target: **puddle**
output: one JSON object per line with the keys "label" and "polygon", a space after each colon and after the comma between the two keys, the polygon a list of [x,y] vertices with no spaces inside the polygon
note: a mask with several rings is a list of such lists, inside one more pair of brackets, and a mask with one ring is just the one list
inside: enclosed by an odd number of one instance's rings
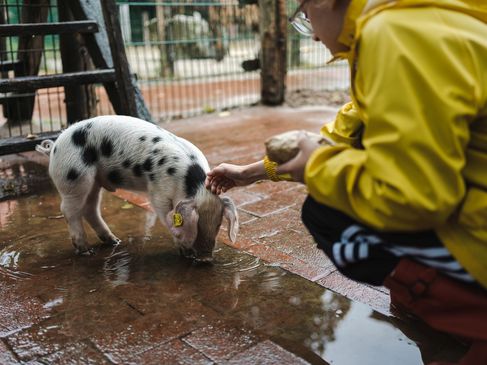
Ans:
{"label": "puddle", "polygon": [[48,189],[51,183],[45,173],[45,168],[35,163],[28,161],[24,161],[21,163],[12,163],[9,167],[9,162],[7,157],[0,159],[0,163],[4,167],[0,169],[0,201],[23,195],[30,194],[34,191],[38,192],[44,189]]}
{"label": "puddle", "polygon": [[225,257],[224,253],[221,246],[214,251],[215,258],[212,269],[217,272],[222,274],[229,273],[238,273],[251,272],[257,270],[262,264],[259,258],[248,255],[235,256]]}
{"label": "puddle", "polygon": [[[419,333],[406,324],[373,311],[365,305],[353,302],[339,295],[254,257],[222,245],[216,250],[214,265],[199,265],[180,257],[165,229],[151,213],[139,208],[121,209],[126,202],[105,193],[102,214],[113,231],[123,242],[117,247],[100,246],[90,230],[88,241],[94,245],[96,253],[93,257],[79,257],[74,255],[64,220],[51,218],[59,216],[59,199],[53,191],[41,195],[0,202],[0,335],[21,361],[54,359],[78,352],[79,359],[94,358],[96,363],[121,362],[130,359],[137,363],[144,363],[144,356],[158,346],[177,340],[189,343],[192,335],[202,328],[213,328],[214,324],[246,333],[262,340],[270,339],[281,347],[312,364],[382,364],[409,365],[432,361],[434,355],[448,344],[447,339],[425,331]],[[447,356],[456,359],[459,355],[454,351]]]}
{"label": "puddle", "polygon": [[105,257],[103,267],[103,274],[105,281],[109,282],[114,286],[122,285],[128,283],[130,276],[130,266],[132,259],[130,253],[125,250],[117,250],[118,246],[114,248],[111,254]]}

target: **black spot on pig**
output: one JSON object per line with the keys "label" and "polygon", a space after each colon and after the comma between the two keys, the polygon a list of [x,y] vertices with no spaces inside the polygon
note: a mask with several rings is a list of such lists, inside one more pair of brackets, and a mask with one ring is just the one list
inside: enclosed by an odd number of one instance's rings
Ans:
{"label": "black spot on pig", "polygon": [[91,129],[93,125],[92,122],[90,122],[86,124],[85,127],[87,130]]}
{"label": "black spot on pig", "polygon": [[143,142],[147,139],[146,138],[145,136],[141,136],[140,138],[139,136],[139,141]]}
{"label": "black spot on pig", "polygon": [[185,177],[185,191],[187,196],[190,197],[194,196],[199,188],[199,187],[203,185],[206,178],[206,175],[204,171],[201,166],[197,164],[192,164],[194,165],[189,166],[186,172]]}
{"label": "black spot on pig", "polygon": [[164,164],[166,160],[166,159],[167,158],[163,157],[158,161],[158,165],[160,166]]}
{"label": "black spot on pig", "polygon": [[160,152],[160,150],[156,148],[157,149],[152,150],[152,154],[156,154]]}
{"label": "black spot on pig", "polygon": [[157,143],[162,140],[162,138],[158,136],[156,138],[155,136],[152,140],[153,143]]}
{"label": "black spot on pig", "polygon": [[91,165],[98,161],[98,154],[96,149],[92,146],[87,146],[83,151],[82,157],[83,161],[86,165]]}
{"label": "black spot on pig", "polygon": [[142,176],[142,168],[141,164],[135,164],[133,167],[133,174],[138,177]]}
{"label": "black spot on pig", "polygon": [[68,172],[67,176],[67,180],[73,181],[77,179],[79,176],[79,174],[77,170],[73,168],[71,168]]}
{"label": "black spot on pig", "polygon": [[196,156],[193,154],[192,153],[189,157],[191,161],[195,161],[196,160]]}
{"label": "black spot on pig", "polygon": [[129,168],[131,165],[131,161],[128,159],[127,159],[123,161],[122,166],[125,168]]}
{"label": "black spot on pig", "polygon": [[87,135],[88,133],[86,129],[84,128],[78,128],[72,135],[72,142],[77,146],[84,147],[87,141]]}
{"label": "black spot on pig", "polygon": [[176,173],[176,169],[174,167],[170,167],[167,169],[167,173],[172,176],[173,175]]}
{"label": "black spot on pig", "polygon": [[117,170],[113,170],[108,173],[107,177],[110,182],[116,186],[120,186],[122,184],[123,180],[121,173]]}
{"label": "black spot on pig", "polygon": [[55,146],[53,152],[53,154],[56,154],[57,150],[57,146]]}
{"label": "black spot on pig", "polygon": [[145,171],[151,171],[152,169],[152,167],[153,163],[151,158],[150,157],[146,159],[142,166]]}
{"label": "black spot on pig", "polygon": [[176,161],[180,160],[179,159],[179,157],[177,156],[173,156],[173,160]]}
{"label": "black spot on pig", "polygon": [[101,144],[101,151],[102,155],[106,157],[110,157],[112,155],[113,151],[113,145],[110,139],[106,137],[104,137]]}
{"label": "black spot on pig", "polygon": [[155,179],[155,174],[151,173],[150,175],[149,173],[149,177],[150,181],[154,181]]}

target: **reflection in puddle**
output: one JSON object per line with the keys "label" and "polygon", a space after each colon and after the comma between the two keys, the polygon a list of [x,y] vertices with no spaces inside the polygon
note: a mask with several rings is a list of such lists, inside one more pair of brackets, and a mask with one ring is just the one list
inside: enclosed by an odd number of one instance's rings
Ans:
{"label": "reflection in puddle", "polygon": [[219,255],[223,249],[219,248],[215,250],[213,263],[213,267],[215,272],[223,274],[229,273],[240,272],[250,272],[258,269],[261,265],[260,259],[249,255],[233,256],[225,256]]}
{"label": "reflection in puddle", "polygon": [[[29,161],[25,161],[22,163],[9,163],[5,160],[11,159],[7,156],[4,158],[0,159],[0,161],[5,163],[0,170],[0,200],[11,198],[18,196],[32,193],[34,191],[38,192],[49,187],[50,187],[50,181],[44,167]],[[6,167],[6,165],[10,165],[10,167]]]}
{"label": "reflection in puddle", "polygon": [[19,264],[20,252],[14,251],[2,250],[4,251],[0,251],[0,275],[8,277],[12,279],[19,280],[29,279],[32,275],[29,273],[17,270]]}
{"label": "reflection in puddle", "polygon": [[130,268],[131,256],[126,250],[122,249],[118,249],[118,247],[114,247],[112,253],[104,259],[103,270],[104,279],[114,287],[125,284],[128,282],[130,274]]}
{"label": "reflection in puddle", "polygon": [[24,280],[29,279],[32,275],[26,272],[21,271],[17,271],[2,267],[0,267],[0,275],[3,276],[8,277],[12,279],[19,280]]}
{"label": "reflection in puddle", "polygon": [[49,309],[57,306],[62,304],[64,302],[64,298],[62,297],[58,297],[45,303],[43,307],[46,309]]}
{"label": "reflection in puddle", "polygon": [[269,271],[264,271],[259,274],[259,280],[261,288],[265,291],[268,292],[274,291],[282,288],[283,286],[281,282],[281,278],[287,273],[282,270],[274,270],[270,269]]}
{"label": "reflection in puddle", "polygon": [[8,252],[10,251],[5,252],[5,251],[0,253],[0,266],[2,266],[6,268],[17,268],[18,264],[18,260],[20,256],[20,252],[12,251]]}
{"label": "reflection in puddle", "polygon": [[9,200],[1,202],[0,203],[0,229],[6,229],[8,225],[11,221],[11,216],[17,206],[17,201],[14,201]]}
{"label": "reflection in puddle", "polygon": [[[421,353],[416,345],[409,341],[404,336],[402,332],[385,319],[377,318],[373,321],[373,327],[363,322],[363,318],[371,318],[374,312],[368,307],[359,303],[353,303],[336,328],[334,332],[334,339],[328,343],[325,348],[321,348],[318,350],[323,358],[332,359],[338,364],[359,364],[363,365],[388,364],[422,364]],[[354,343],[354,349],[352,352],[345,343],[349,342]],[[373,357],[366,358],[362,357],[364,353],[373,354]],[[388,342],[388,351],[383,351],[383,344]],[[367,338],[373,338],[375,342],[363,341]]]}
{"label": "reflection in puddle", "polygon": [[[114,233],[124,241],[117,247],[97,247],[95,256],[82,257],[74,256],[64,220],[51,219],[32,220],[32,216],[47,217],[58,212],[58,197],[53,192],[34,199],[19,199],[2,231],[0,243],[0,291],[7,286],[9,296],[0,296],[0,332],[7,327],[4,339],[13,350],[20,348],[17,356],[23,363],[34,359],[49,363],[47,356],[79,343],[91,343],[88,347],[102,356],[141,364],[143,351],[149,351],[170,338],[180,339],[204,325],[210,330],[216,322],[254,333],[275,343],[312,364],[389,364],[406,365],[432,361],[431,355],[438,346],[432,335],[420,337],[421,351],[408,335],[415,332],[414,328],[401,325],[361,304],[353,302],[316,284],[289,273],[273,264],[265,264],[259,259],[223,245],[216,251],[213,265],[199,265],[180,257],[168,233],[152,214],[138,208],[120,209],[121,201],[109,194],[105,194],[103,214]],[[18,326],[2,322],[5,318],[14,318]],[[421,358],[424,353],[429,354],[431,358]],[[90,242],[95,243],[97,237],[90,237]],[[126,342],[118,342],[125,334]],[[159,326],[151,333],[150,326]]]}
{"label": "reflection in puddle", "polygon": [[299,306],[301,302],[301,300],[299,296],[293,296],[289,298],[289,303],[295,306]]}

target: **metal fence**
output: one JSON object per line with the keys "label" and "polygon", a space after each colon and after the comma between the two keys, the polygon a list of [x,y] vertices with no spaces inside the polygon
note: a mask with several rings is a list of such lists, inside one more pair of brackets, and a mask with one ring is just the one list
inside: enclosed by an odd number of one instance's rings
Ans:
{"label": "metal fence", "polygon": [[[260,39],[258,26],[259,12],[257,5],[240,6],[237,0],[221,0],[217,2],[120,2],[121,21],[127,52],[132,69],[139,77],[139,82],[149,108],[155,117],[163,120],[256,103],[260,100],[260,71],[249,71],[259,58]],[[287,92],[304,89],[315,90],[347,89],[349,83],[347,67],[343,62],[326,66],[326,62],[331,56],[322,44],[301,36],[290,27],[288,37],[288,63]],[[290,14],[296,5],[296,0],[288,0],[287,9]]]}
{"label": "metal fence", "polygon": [[137,74],[141,89],[149,108],[156,120],[161,120],[192,115],[259,102],[260,88],[258,71],[245,72],[241,65],[243,61],[257,58],[260,44],[258,32],[258,8],[254,5],[239,7],[237,1],[203,2],[132,2],[120,3],[122,30],[126,44],[127,55],[133,72]]}
{"label": "metal fence", "polygon": [[[240,5],[238,0],[194,0],[190,1],[118,1],[121,24],[131,71],[136,74],[147,105],[156,121],[185,117],[257,103],[260,99],[260,72],[252,69],[259,57],[259,13],[257,5]],[[343,63],[329,65],[325,64],[330,55],[322,45],[309,39],[300,38],[290,27],[288,45],[288,65],[287,92],[303,89],[316,90],[346,89],[349,84],[347,68]],[[27,123],[7,123],[8,114],[23,112],[8,110],[5,101],[10,98],[18,98],[23,95],[0,95],[3,107],[0,116],[0,138],[5,138],[58,130],[66,126],[63,88],[43,89],[35,93],[35,98],[33,119]],[[62,68],[58,36],[45,36],[39,74],[62,73]],[[0,14],[2,22],[11,24],[20,23],[22,0],[0,0]],[[2,37],[0,45],[0,61],[4,64],[17,61],[18,55],[18,37]],[[97,114],[105,114],[113,112],[103,88],[97,86]],[[47,10],[49,21],[58,21],[56,1],[51,0]],[[2,69],[2,78],[13,77],[13,70],[7,71]],[[293,0],[288,0],[288,11],[292,12],[297,3]]]}
{"label": "metal fence", "polygon": [[[36,133],[58,131],[67,126],[64,93],[64,89],[59,86],[54,88],[40,89],[34,92],[12,93],[0,93],[1,110],[0,115],[0,140],[12,137],[35,135]],[[0,70],[2,79],[11,78],[21,75],[28,76],[30,71],[24,68],[35,68],[33,59],[39,58],[38,75],[49,75],[63,73],[59,35],[46,35],[41,38],[41,44],[37,43],[36,47],[26,49],[21,44],[21,37],[15,36],[0,37]],[[21,0],[0,0],[0,24],[20,24],[25,23],[27,19],[22,19],[22,11],[35,14],[44,14],[47,22],[59,22],[57,0],[41,2],[25,2]],[[114,113],[102,87],[96,87],[96,114]],[[20,59],[27,59],[27,53],[29,57],[28,62],[19,62]],[[27,22],[34,22],[39,19],[28,19]],[[39,56],[31,56],[36,53]],[[28,7],[30,11],[25,11]]]}

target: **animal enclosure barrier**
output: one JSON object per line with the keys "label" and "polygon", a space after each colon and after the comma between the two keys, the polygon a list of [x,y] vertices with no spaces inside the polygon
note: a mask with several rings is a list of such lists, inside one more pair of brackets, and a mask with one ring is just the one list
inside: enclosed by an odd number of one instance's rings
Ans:
{"label": "animal enclosure barrier", "polygon": [[[259,64],[261,41],[259,31],[259,8],[256,1],[232,0],[208,1],[175,2],[124,1],[119,3],[122,27],[128,56],[132,71],[138,75],[138,80],[149,108],[156,119],[163,120],[196,115],[207,112],[218,111],[259,102],[261,97]],[[326,65],[331,56],[322,44],[302,37],[290,26],[288,30],[287,60],[288,70],[286,83],[288,92],[302,89],[323,90],[346,89],[350,85],[346,63]],[[287,13],[291,14],[297,4],[295,0],[285,0]]]}
{"label": "animal enclosure barrier", "polygon": [[[96,115],[92,100],[95,98],[94,90],[83,86],[102,83],[116,113],[138,117],[151,121],[151,117],[146,108],[137,86],[130,73],[117,14],[118,10],[114,0],[93,3],[88,0],[72,0],[58,3],[57,9],[59,21],[48,21],[48,16],[51,9],[50,0],[24,0],[21,6],[16,2],[16,8],[22,8],[17,15],[21,20],[20,24],[3,20],[0,25],[0,36],[18,39],[15,52],[11,41],[8,46],[3,42],[0,47],[10,58],[4,57],[1,64],[3,76],[0,82],[0,93],[5,94],[2,99],[4,116],[10,135],[13,126],[17,126],[22,134],[22,124],[29,123],[31,134],[12,142],[0,140],[0,154],[32,149],[35,144],[45,138],[56,138],[56,131],[45,132],[40,128],[39,135],[33,134],[32,121],[36,96],[35,91],[57,87],[64,87],[64,97],[68,124]],[[62,72],[40,74],[40,65],[44,51],[44,39],[46,35],[59,35],[59,48],[62,65]],[[6,12],[1,16],[9,21],[11,4],[4,2]]]}
{"label": "animal enclosure barrier", "polygon": [[[254,104],[260,102],[261,90],[259,63],[261,42],[259,31],[259,6],[249,0],[140,1],[117,1],[118,14],[131,74],[136,78],[141,94],[154,121],[158,122]],[[3,141],[14,138],[23,138],[45,132],[56,132],[68,125],[65,88],[57,86],[34,91],[0,94],[2,109],[0,116],[0,137]],[[286,87],[288,92],[303,90],[346,89],[349,84],[347,68],[345,64],[324,65],[330,56],[321,44],[300,36],[288,26],[287,43],[287,66]],[[61,55],[61,35],[47,34],[38,39],[31,49],[22,48],[21,36],[2,36],[0,40],[0,58],[2,79],[11,78],[20,67],[18,59],[21,54],[38,53],[38,75],[51,75],[63,72],[63,61]],[[51,23],[60,21],[60,5],[73,1],[39,0],[0,0],[0,24],[23,24],[22,9],[35,3],[45,22]],[[114,113],[109,96],[100,83],[77,85],[91,95],[86,101],[92,115]],[[32,118],[23,118],[24,109],[6,101],[13,98],[31,100]],[[89,69],[91,60],[88,54],[79,57],[80,67]],[[286,10],[289,15],[296,6],[295,0],[286,0]],[[18,121],[7,121],[12,113],[18,116]],[[30,19],[33,24],[42,19]]]}

